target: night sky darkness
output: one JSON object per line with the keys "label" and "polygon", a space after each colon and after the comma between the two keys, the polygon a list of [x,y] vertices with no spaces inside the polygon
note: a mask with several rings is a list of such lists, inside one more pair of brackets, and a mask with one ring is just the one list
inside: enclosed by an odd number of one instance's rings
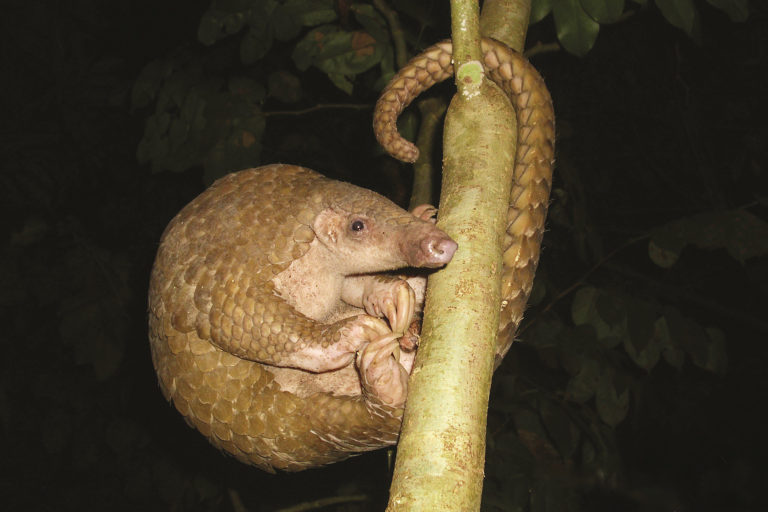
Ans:
{"label": "night sky darkness", "polygon": [[[131,86],[147,62],[182,52],[206,52],[196,39],[198,23],[209,1],[87,0],[68,1],[10,0],[0,7],[1,230],[0,322],[0,510],[236,510],[234,495],[251,511],[267,511],[333,495],[367,494],[370,500],[322,510],[383,510],[390,477],[384,450],[321,469],[295,474],[268,475],[218,453],[166,403],[158,389],[147,342],[146,295],[150,269],[162,230],[175,213],[204,189],[202,167],[176,173],[154,172],[135,157],[150,109],[131,109]],[[718,327],[725,334],[728,362],[724,376],[705,371],[687,361],[680,372],[662,362],[647,375],[635,367],[632,375],[644,385],[632,398],[628,417],[616,428],[616,481],[609,482],[563,467],[562,479],[571,481],[582,510],[766,511],[766,371],[768,364],[768,255],[763,253],[739,262],[724,249],[685,248],[676,266],[663,270],[649,260],[646,234],[655,227],[695,214],[744,208],[764,223],[768,220],[767,120],[768,10],[755,8],[746,24],[736,24],[704,2],[697,2],[702,14],[703,43],[698,46],[651,8],[613,26],[603,26],[594,49],[581,60],[562,51],[539,54],[532,61],[548,82],[559,123],[555,191],[539,276],[548,289],[544,301],[529,308],[527,323],[546,323],[545,306],[601,262],[583,283],[659,300],[702,325]],[[372,109],[344,109],[268,117],[261,162],[295,163],[372,188],[402,203],[408,198],[410,170],[377,152],[370,126],[375,93],[365,75],[351,97],[335,88],[320,71],[299,72],[305,95],[294,105],[267,98],[264,111],[298,110],[329,103],[369,104]],[[525,332],[500,370],[491,399],[504,400],[502,385],[520,368],[542,367],[543,386],[556,385],[563,373],[547,382],[545,358],[525,343]],[[434,1],[435,22],[422,33],[426,44],[448,36],[447,7]],[[530,29],[528,45],[556,40],[550,17]],[[291,42],[277,43],[265,66],[290,60]],[[573,291],[551,305],[550,313],[568,320]],[[496,433],[514,428],[500,415],[489,420]]]}

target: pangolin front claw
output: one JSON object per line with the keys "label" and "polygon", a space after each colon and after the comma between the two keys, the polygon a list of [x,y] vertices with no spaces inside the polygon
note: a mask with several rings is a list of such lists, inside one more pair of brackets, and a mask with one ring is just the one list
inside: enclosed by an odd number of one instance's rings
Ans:
{"label": "pangolin front claw", "polygon": [[383,316],[388,320],[392,333],[402,334],[407,330],[415,314],[416,304],[416,298],[413,290],[406,280],[399,279],[385,279],[380,280],[372,280],[367,289],[364,304],[366,310],[370,315]]}
{"label": "pangolin front claw", "polygon": [[397,334],[391,334],[382,337],[370,343],[357,354],[357,366],[360,374],[363,391],[366,396],[382,404],[393,407],[401,407],[405,402],[407,391],[408,373],[399,362],[399,343]]}

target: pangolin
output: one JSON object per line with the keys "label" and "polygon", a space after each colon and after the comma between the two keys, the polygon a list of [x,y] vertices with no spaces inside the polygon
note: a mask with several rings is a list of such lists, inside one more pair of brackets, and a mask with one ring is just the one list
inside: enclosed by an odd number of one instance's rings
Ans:
{"label": "pangolin", "polygon": [[[409,213],[371,191],[327,179],[311,170],[289,165],[272,165],[231,174],[216,182],[175,217],[164,232],[152,272],[149,294],[149,335],[153,361],[163,393],[187,420],[216,446],[240,460],[267,470],[300,470],[341,460],[357,453],[395,444],[399,432],[413,352],[408,334],[413,314],[423,301],[423,278],[406,279],[378,272],[406,267],[439,267],[449,262],[457,245],[430,220],[435,210],[425,205]],[[539,75],[523,58],[496,41],[484,40],[485,64],[491,78],[504,88],[516,106],[520,134],[507,233],[499,358],[508,350],[529,293],[538,257],[549,192],[554,145],[554,119],[549,95]],[[396,117],[419,92],[452,75],[450,42],[442,42],[416,57],[394,77],[376,105],[375,124],[378,139],[397,158],[415,160],[414,149],[397,135]]]}
{"label": "pangolin", "polygon": [[407,267],[439,267],[450,261],[458,245],[429,220],[434,210],[426,206],[407,212],[379,194],[345,183],[330,180],[306,168],[278,164],[237,172],[220,179],[188,205],[170,222],[163,235],[150,279],[149,318],[152,355],[162,391],[191,424],[207,436],[213,444],[244,462],[266,469],[299,470],[336,461],[362,451],[392,444],[397,440],[413,352],[400,354],[401,336],[408,330],[417,304],[414,286],[423,298],[422,277],[409,281],[379,272]]}

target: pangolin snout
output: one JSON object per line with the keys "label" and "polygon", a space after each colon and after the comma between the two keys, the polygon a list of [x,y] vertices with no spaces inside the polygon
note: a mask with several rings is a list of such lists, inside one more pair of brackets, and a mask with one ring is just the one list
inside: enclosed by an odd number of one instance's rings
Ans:
{"label": "pangolin snout", "polygon": [[430,267],[438,267],[446,264],[451,261],[454,254],[458,247],[457,243],[445,235],[437,237],[428,237],[421,241],[421,248],[426,261],[423,266]]}

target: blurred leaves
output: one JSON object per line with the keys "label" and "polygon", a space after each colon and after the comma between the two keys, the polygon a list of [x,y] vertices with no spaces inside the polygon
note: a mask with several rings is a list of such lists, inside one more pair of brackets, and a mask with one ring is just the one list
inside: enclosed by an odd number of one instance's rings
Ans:
{"label": "blurred leaves", "polygon": [[[340,18],[333,0],[214,0],[200,19],[197,38],[215,53],[223,51],[216,43],[229,38],[239,38],[238,60],[245,67],[237,77],[231,70],[235,65],[219,58],[191,52],[148,64],[134,83],[132,98],[134,108],[149,108],[154,102],[154,113],[147,116],[144,135],[137,150],[138,161],[151,164],[154,171],[167,170],[177,172],[203,165],[208,184],[228,171],[259,165],[266,120],[262,105],[270,97],[286,103],[298,103],[307,89],[302,83],[304,73],[311,67],[318,68],[341,92],[352,95],[357,78],[379,65],[381,75],[373,87],[381,88],[393,71],[393,56],[388,27],[383,17],[368,3],[349,3]],[[567,51],[578,56],[585,56],[596,42],[601,24],[616,23],[628,10],[625,0],[537,0],[532,3],[531,22],[536,23],[552,12],[558,40]],[[658,7],[667,20],[695,38],[700,38],[698,12],[692,0],[657,0]],[[263,72],[264,59],[277,42],[289,45],[297,74],[284,62],[280,68]],[[747,2],[738,0],[708,0],[712,5],[725,11],[735,20],[745,20],[748,14]],[[261,87],[238,93],[223,84],[244,78],[257,82]],[[397,4],[417,19],[424,14],[418,9]],[[276,77],[293,77],[285,88],[277,86]],[[355,20],[351,24],[347,12]]]}
{"label": "blurred leaves", "polygon": [[656,0],[656,4],[667,21],[674,26],[681,29],[699,43],[701,40],[701,30],[698,10],[694,6],[693,0]]}
{"label": "blurred leaves", "polygon": [[725,248],[731,257],[743,264],[749,259],[768,254],[768,224],[756,216],[745,210],[733,210],[722,212],[708,212],[674,221],[654,230],[649,243],[649,254],[654,263],[664,268],[669,268],[677,262],[683,249],[690,244],[703,249],[712,249]]}
{"label": "blurred leaves", "polygon": [[310,31],[296,46],[293,55],[293,59],[298,69],[304,71],[311,65],[316,66],[326,74],[337,87],[348,94],[352,93],[354,76],[367,70],[379,63],[383,55],[383,47],[369,34],[363,31],[349,32],[330,25],[326,25]]}
{"label": "blurred leaves", "polygon": [[566,50],[578,56],[584,56],[593,47],[601,26],[587,14],[581,5],[579,0],[553,0],[553,11],[556,30],[558,39]]}
{"label": "blurred leaves", "polygon": [[602,24],[613,23],[618,21],[624,10],[624,0],[580,0],[582,6],[585,12],[596,21]]}
{"label": "blurred leaves", "polygon": [[[581,57],[587,54],[595,44],[601,25],[615,23],[621,20],[623,16],[634,14],[634,7],[628,9],[626,0],[532,0],[530,23],[535,24],[542,20],[552,11],[558,40],[568,52]],[[694,0],[655,0],[655,4],[668,23],[682,30],[697,43],[702,43],[702,31],[699,11]],[[735,22],[745,22],[749,15],[749,0],[705,0],[711,5],[723,11]],[[642,8],[646,7],[647,0],[632,0]]]}
{"label": "blurred leaves", "polygon": [[[207,184],[233,170],[256,166],[260,161],[266,118],[261,106],[268,97],[287,103],[298,103],[303,95],[302,77],[287,67],[275,69],[264,77],[262,60],[277,41],[293,42],[292,60],[300,73],[313,66],[322,71],[334,85],[347,94],[351,94],[357,76],[378,65],[386,72],[391,72],[392,51],[386,21],[368,4],[352,4],[349,8],[360,28],[355,29],[339,26],[333,0],[215,0],[201,18],[198,30],[199,41],[213,50],[211,55],[190,52],[148,64],[134,83],[132,95],[133,108],[154,107],[154,112],[147,117],[144,134],[137,151],[139,162],[151,164],[154,171],[168,170],[176,172],[203,165]],[[222,50],[214,45],[221,40],[232,36],[240,37],[238,60],[246,67],[239,75],[232,74],[219,54]],[[302,35],[306,27],[315,27]]]}
{"label": "blurred leaves", "polygon": [[595,400],[597,412],[602,420],[611,427],[615,427],[624,420],[629,409],[629,390],[617,380],[617,376],[612,372],[608,371],[602,374],[596,393]]}
{"label": "blurred leaves", "polygon": [[[575,325],[589,325],[594,331],[597,339],[604,348],[609,349],[620,345],[635,364],[647,372],[652,370],[658,362],[662,351],[682,350],[687,353],[695,364],[711,371],[718,372],[724,368],[726,361],[712,358],[725,358],[723,338],[716,340],[710,337],[704,329],[691,319],[684,318],[676,309],[670,308],[663,310],[655,303],[608,290],[591,287],[583,287],[576,294],[572,303],[572,317]],[[578,396],[584,396],[583,390]],[[588,350],[583,354],[591,354]],[[584,389],[582,385],[576,389]]]}
{"label": "blurred leaves", "polygon": [[537,23],[540,21],[550,13],[552,9],[552,0],[532,0],[531,4],[531,8],[530,23],[533,24]]}
{"label": "blurred leaves", "polygon": [[147,98],[156,99],[155,112],[146,119],[144,136],[138,145],[137,156],[139,161],[151,163],[154,171],[166,170],[180,172],[195,166],[204,165],[206,179],[209,183],[231,170],[255,166],[260,161],[261,141],[265,127],[265,119],[260,106],[266,94],[264,84],[247,77],[235,76],[226,81],[205,76],[201,65],[177,59],[163,63],[152,63],[145,68],[134,86],[134,107],[141,107],[147,103]]}
{"label": "blurred leaves", "polygon": [[[526,332],[523,345],[533,349],[547,373],[535,370],[536,364],[516,365],[514,377],[503,374],[495,376],[496,388],[504,397],[491,402],[492,414],[509,415],[515,425],[519,440],[539,464],[552,468],[560,465],[588,467],[610,478],[615,478],[620,465],[610,447],[614,444],[614,429],[625,421],[645,384],[646,377],[663,361],[677,372],[683,372],[686,362],[713,374],[722,375],[727,371],[727,340],[720,329],[703,325],[671,306],[663,306],[654,300],[604,287],[582,286],[573,296],[570,307],[572,326],[553,315],[547,315]],[[529,495],[530,501],[514,495],[520,510],[531,510],[543,504]],[[551,371],[559,368],[565,378],[553,388]],[[549,383],[547,390],[532,382]],[[547,478],[535,480],[543,485]]]}

